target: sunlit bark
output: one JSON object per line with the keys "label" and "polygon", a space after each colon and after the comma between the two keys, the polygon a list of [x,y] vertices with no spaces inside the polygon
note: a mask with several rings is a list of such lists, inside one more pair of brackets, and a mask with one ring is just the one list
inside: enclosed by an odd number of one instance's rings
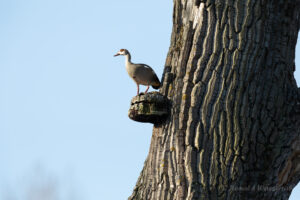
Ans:
{"label": "sunlit bark", "polygon": [[148,156],[133,193],[129,199],[153,200],[212,199],[238,199],[288,199],[292,189],[298,183],[300,176],[299,168],[300,93],[293,76],[295,68],[295,49],[300,21],[300,0],[174,0],[173,27],[170,49],[166,61],[161,92],[170,99],[172,107],[169,119],[161,125],[154,127]]}

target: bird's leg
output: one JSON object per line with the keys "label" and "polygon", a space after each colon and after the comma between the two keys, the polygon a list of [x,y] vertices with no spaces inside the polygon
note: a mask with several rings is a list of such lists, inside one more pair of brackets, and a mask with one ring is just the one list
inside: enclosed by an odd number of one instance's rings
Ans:
{"label": "bird's leg", "polygon": [[149,85],[148,85],[146,90],[145,93],[146,94],[149,88]]}
{"label": "bird's leg", "polygon": [[137,95],[139,95],[139,84],[137,84]]}

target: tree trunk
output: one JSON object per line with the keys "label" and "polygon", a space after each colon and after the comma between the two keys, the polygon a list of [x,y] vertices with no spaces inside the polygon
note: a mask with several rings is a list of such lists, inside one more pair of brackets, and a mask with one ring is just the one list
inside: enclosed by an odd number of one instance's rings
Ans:
{"label": "tree trunk", "polygon": [[300,0],[174,0],[173,27],[170,47],[166,62],[163,78],[163,85],[160,92],[169,98],[172,105],[169,118],[163,123],[154,127],[149,154],[130,200],[143,200],[222,199],[234,200],[245,199],[287,199],[300,178],[300,144],[299,140],[300,126],[300,93],[293,76],[295,68],[295,49],[300,23]]}

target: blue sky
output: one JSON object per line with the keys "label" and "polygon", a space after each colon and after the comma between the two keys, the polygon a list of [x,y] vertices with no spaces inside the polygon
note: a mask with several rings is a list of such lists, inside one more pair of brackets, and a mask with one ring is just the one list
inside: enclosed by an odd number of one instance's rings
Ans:
{"label": "blue sky", "polygon": [[[63,0],[24,0],[0,1],[0,156],[0,200],[38,200],[40,195],[46,191],[56,200],[73,200],[126,199],[131,193],[147,155],[151,138],[152,126],[131,121],[127,116],[130,100],[136,93],[136,86],[126,73],[123,57],[114,58],[113,55],[122,47],[130,50],[133,62],[144,62],[151,66],[161,78],[170,40],[172,17],[172,1],[154,1],[136,0],[129,1]],[[297,67],[300,62],[300,45],[297,45]],[[300,199],[300,187],[291,199]],[[299,86],[300,80],[299,69],[295,74]]]}

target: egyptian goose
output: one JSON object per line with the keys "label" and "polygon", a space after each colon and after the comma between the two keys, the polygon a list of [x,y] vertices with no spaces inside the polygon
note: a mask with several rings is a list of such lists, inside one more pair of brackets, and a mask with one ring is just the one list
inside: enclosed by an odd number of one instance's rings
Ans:
{"label": "egyptian goose", "polygon": [[137,95],[139,95],[139,85],[143,85],[147,86],[145,93],[146,94],[148,90],[150,85],[155,89],[157,89],[159,88],[161,84],[158,78],[153,69],[149,66],[145,64],[136,64],[131,62],[131,56],[128,50],[126,49],[119,49],[121,50],[114,55],[115,56],[124,55],[126,59],[125,63],[126,69],[130,77],[134,80],[137,85]]}

